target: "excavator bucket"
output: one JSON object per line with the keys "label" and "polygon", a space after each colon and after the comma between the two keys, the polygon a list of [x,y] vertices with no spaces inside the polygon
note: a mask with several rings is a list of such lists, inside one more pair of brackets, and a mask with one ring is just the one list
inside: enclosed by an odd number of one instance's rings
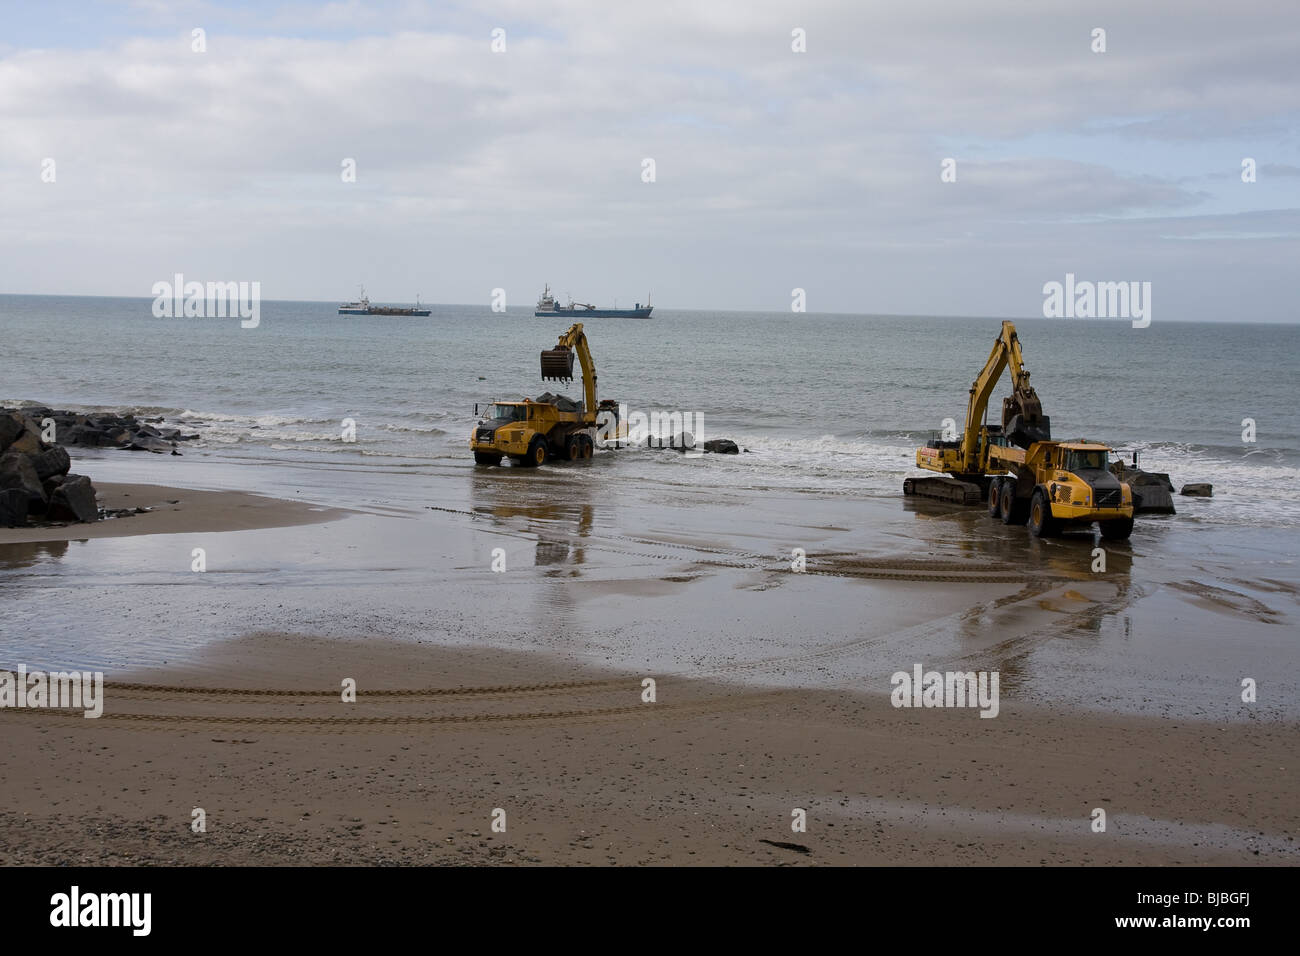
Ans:
{"label": "excavator bucket", "polygon": [[573,350],[565,346],[560,346],[551,350],[543,350],[540,357],[541,363],[541,377],[545,380],[555,380],[559,381],[572,380],[575,355]]}

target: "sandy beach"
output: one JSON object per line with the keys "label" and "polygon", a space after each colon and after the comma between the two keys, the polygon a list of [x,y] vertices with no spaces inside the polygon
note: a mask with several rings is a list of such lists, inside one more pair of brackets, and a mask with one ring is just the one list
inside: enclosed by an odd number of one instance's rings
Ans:
{"label": "sandy beach", "polygon": [[[1289,725],[1214,725],[1073,714],[1013,705],[991,722],[970,713],[895,710],[884,695],[766,689],[688,680],[663,680],[653,704],[642,701],[642,674],[562,668],[530,655],[453,650],[414,644],[261,634],[215,647],[200,668],[140,673],[106,689],[109,706],[102,720],[28,715],[6,719],[6,750],[30,755],[0,817],[6,864],[140,863],[351,864],[1081,864],[1296,864],[1294,783],[1298,739]],[[335,689],[344,675],[357,680],[357,703],[343,703]],[[1111,816],[1106,834],[1089,831],[1095,806]],[[206,811],[206,833],[190,832],[194,807]],[[790,832],[794,809],[807,811],[807,832]],[[505,810],[506,832],[490,829],[497,809]],[[423,691],[415,696],[383,696],[396,689]]]}
{"label": "sandy beach", "polygon": [[[869,864],[1296,864],[1298,742],[1295,681],[1278,663],[1295,657],[1296,569],[1265,531],[1248,538],[1173,520],[1149,522],[1095,574],[1089,536],[1037,542],[970,509],[883,499],[677,489],[671,505],[629,492],[614,503],[582,488],[576,471],[448,473],[318,472],[310,488],[294,468],[188,466],[174,477],[205,475],[207,492],[115,481],[102,485],[111,500],[147,502],[155,511],[40,541],[0,539],[10,617],[7,665],[96,667],[105,673],[103,717],[32,710],[0,710],[8,801],[0,819],[4,863]],[[916,667],[999,673],[1001,700],[995,720],[967,708],[895,708],[890,675]],[[94,467],[114,478],[138,477],[135,461],[100,458]],[[62,603],[61,627],[39,612],[51,594]],[[1259,680],[1258,702],[1240,700],[1241,676]],[[260,495],[223,488],[240,477],[257,479]],[[189,554],[204,546],[209,570],[193,573]],[[791,570],[791,548],[807,550],[806,572]],[[205,810],[206,833],[190,831],[193,809]],[[356,681],[356,702],[340,699],[344,679]],[[1091,829],[1096,809],[1107,812],[1106,832]],[[505,811],[505,833],[492,830],[495,810]]]}
{"label": "sandy beach", "polygon": [[341,511],[272,497],[232,491],[221,492],[143,484],[100,483],[97,487],[100,508],[116,511],[143,509],[143,513],[126,514],[92,524],[69,523],[56,526],[38,526],[22,528],[0,528],[0,545],[79,540],[140,535],[235,531],[305,524],[340,517]]}

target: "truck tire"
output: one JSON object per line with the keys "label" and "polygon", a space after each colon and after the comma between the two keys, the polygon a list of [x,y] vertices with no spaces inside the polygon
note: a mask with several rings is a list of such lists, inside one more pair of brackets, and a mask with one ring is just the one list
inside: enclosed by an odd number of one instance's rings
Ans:
{"label": "truck tire", "polygon": [[1098,522],[1102,538],[1108,540],[1126,540],[1130,538],[1133,529],[1134,519],[1130,517]]}
{"label": "truck tire", "polygon": [[476,464],[480,465],[495,466],[500,465],[503,456],[500,454],[476,451],[474,454]]}
{"label": "truck tire", "polygon": [[990,483],[988,491],[988,516],[997,519],[1000,515],[999,508],[1001,485],[1002,483],[1000,479],[995,479]]}
{"label": "truck tire", "polygon": [[548,450],[545,438],[537,434],[531,441],[527,453],[521,462],[527,467],[536,467],[545,463],[548,457]]}
{"label": "truck tire", "polygon": [[1000,484],[998,496],[999,500],[999,518],[1005,526],[1017,523],[1016,518],[1017,512],[1015,494],[1015,482],[1010,479],[1004,479]]}
{"label": "truck tire", "polygon": [[584,434],[579,436],[578,451],[577,460],[589,460],[593,457],[594,449],[594,445],[592,440],[589,436]]}
{"label": "truck tire", "polygon": [[1059,533],[1059,522],[1052,518],[1050,502],[1046,493],[1041,487],[1034,491],[1030,504],[1028,520],[1028,527],[1031,534],[1036,537],[1053,537]]}

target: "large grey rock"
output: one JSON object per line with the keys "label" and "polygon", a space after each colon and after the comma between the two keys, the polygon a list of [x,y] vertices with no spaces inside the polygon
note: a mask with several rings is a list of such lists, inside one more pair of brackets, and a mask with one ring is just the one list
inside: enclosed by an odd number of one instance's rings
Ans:
{"label": "large grey rock", "polygon": [[740,450],[738,445],[734,441],[727,439],[716,439],[704,441],[704,451],[709,453],[730,454],[739,454]]}
{"label": "large grey rock", "polygon": [[40,480],[30,458],[26,455],[15,451],[9,451],[0,456],[0,490],[16,488],[24,490],[28,497],[30,510],[41,511],[45,509],[46,497]]}
{"label": "large grey rock", "polygon": [[669,448],[681,451],[692,449],[695,445],[695,439],[692,433],[683,431],[669,437],[654,435],[646,436],[646,447],[660,449]]}
{"label": "large grey rock", "polygon": [[23,431],[8,447],[6,452],[17,452],[27,455],[35,455],[41,451],[42,445],[38,431],[25,427]]}
{"label": "large grey rock", "polygon": [[0,526],[7,527],[19,527],[26,524],[28,512],[28,495],[20,488],[0,489]]}
{"label": "large grey rock", "polygon": [[1183,485],[1180,494],[1184,496],[1205,497],[1212,497],[1212,484],[1208,483],[1189,483]]}
{"label": "large grey rock", "polygon": [[59,441],[65,445],[76,445],[94,447],[109,443],[106,439],[104,430],[88,423],[75,425],[59,434]]}
{"label": "large grey rock", "polygon": [[24,430],[24,424],[20,419],[11,414],[0,414],[0,453],[5,452]]}
{"label": "large grey rock", "polygon": [[65,521],[92,522],[98,519],[98,508],[93,487],[88,477],[76,475],[68,475],[65,481],[56,489],[51,497],[47,514],[50,520]]}
{"label": "large grey rock", "polygon": [[53,476],[67,474],[71,464],[68,452],[62,446],[56,445],[32,457],[32,462],[38,477],[42,482]]}
{"label": "large grey rock", "polygon": [[161,453],[171,450],[172,444],[163,440],[144,433],[138,433],[131,437],[125,447],[129,450],[143,450]]}

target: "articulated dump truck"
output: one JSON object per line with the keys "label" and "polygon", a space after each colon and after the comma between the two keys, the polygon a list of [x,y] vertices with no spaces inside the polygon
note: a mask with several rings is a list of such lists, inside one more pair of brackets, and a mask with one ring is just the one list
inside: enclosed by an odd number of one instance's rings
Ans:
{"label": "articulated dump truck", "polygon": [[[956,441],[933,440],[916,452],[916,466],[948,477],[912,477],[905,480],[903,493],[971,505],[987,502],[988,513],[1006,524],[1027,524],[1034,536],[1053,536],[1068,528],[1098,525],[1104,539],[1127,539],[1132,533],[1134,509],[1131,486],[1115,476],[1109,468],[1110,449],[1104,445],[1081,440],[1069,442],[1051,440],[1050,421],[1029,381],[1014,324],[1005,321],[986,364],[971,387],[964,431]],[[983,424],[989,399],[1003,371],[1010,367],[1014,392],[1003,400],[1002,425]]]}
{"label": "articulated dump truck", "polygon": [[599,418],[609,422],[606,428],[613,437],[623,436],[624,432],[618,420],[618,403],[612,400],[597,401],[597,375],[582,324],[577,323],[561,336],[555,348],[541,351],[541,373],[543,380],[572,381],[575,356],[581,364],[584,387],[584,401],[578,402],[548,393],[535,400],[497,401],[488,406],[487,416],[478,422],[470,436],[470,445],[476,464],[494,466],[507,457],[520,466],[536,467],[551,459],[583,460],[591,458],[597,444]]}

